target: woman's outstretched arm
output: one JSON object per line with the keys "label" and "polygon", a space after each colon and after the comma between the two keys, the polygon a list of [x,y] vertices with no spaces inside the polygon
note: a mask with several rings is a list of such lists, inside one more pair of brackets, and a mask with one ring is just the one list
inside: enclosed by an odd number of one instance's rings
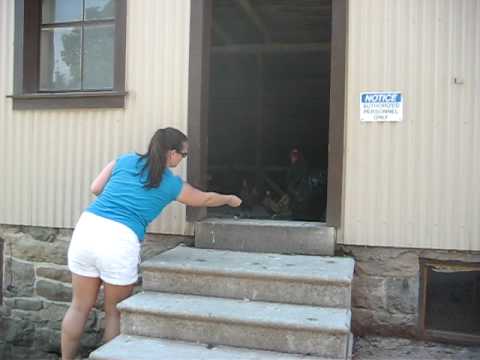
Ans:
{"label": "woman's outstretched arm", "polygon": [[242,201],[241,199],[234,195],[225,195],[213,192],[204,192],[195,188],[187,183],[185,183],[180,194],[176,200],[188,206],[199,207],[216,207],[226,205],[233,207],[237,207],[241,205]]}

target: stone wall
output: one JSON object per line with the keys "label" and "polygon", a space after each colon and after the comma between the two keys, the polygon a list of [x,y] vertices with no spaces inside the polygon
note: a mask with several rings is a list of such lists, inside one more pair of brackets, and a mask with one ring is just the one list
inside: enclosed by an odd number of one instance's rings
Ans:
{"label": "stone wall", "polygon": [[[17,226],[0,225],[0,238],[4,240],[3,293],[3,300],[0,306],[0,359],[58,359],[60,352],[60,336],[61,322],[71,300],[71,276],[67,266],[67,252],[72,230]],[[81,353],[85,355],[101,343],[104,313],[102,312],[103,294],[101,293],[97,304],[88,321],[82,341]],[[170,236],[148,236],[142,250],[142,258],[147,259],[177,245],[182,242],[192,244],[192,238]]]}
{"label": "stone wall", "polygon": [[[60,352],[60,334],[61,322],[71,299],[71,277],[67,267],[67,250],[71,235],[70,230],[19,226],[0,225],[0,238],[4,240],[3,299],[0,309],[0,359],[58,359]],[[419,259],[424,258],[444,260],[457,260],[471,262],[480,262],[480,252],[472,253],[452,251],[443,251],[350,246],[338,246],[337,255],[353,256],[356,261],[352,298],[352,324],[354,335],[371,335],[417,337],[419,284]],[[88,321],[85,334],[82,339],[82,353],[86,354],[100,344],[103,328],[102,293],[98,302]],[[142,258],[147,259],[181,243],[193,244],[191,238],[171,236],[150,236],[146,240],[142,250]]]}
{"label": "stone wall", "polygon": [[338,255],[354,256],[356,262],[352,293],[352,327],[354,335],[373,335],[411,337],[418,337],[419,298],[420,278],[420,258],[443,260],[454,260],[468,262],[480,262],[480,252],[469,252],[434,250],[385,248],[353,246],[338,246],[337,251]]}

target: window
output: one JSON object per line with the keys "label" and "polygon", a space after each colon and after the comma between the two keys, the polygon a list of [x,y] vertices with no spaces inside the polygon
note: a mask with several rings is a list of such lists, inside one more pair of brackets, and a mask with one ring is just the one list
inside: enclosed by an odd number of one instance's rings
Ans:
{"label": "window", "polygon": [[92,107],[123,107],[125,92],[125,46],[126,0],[16,0],[15,19],[15,60],[14,109]]}
{"label": "window", "polygon": [[428,339],[464,343],[478,343],[480,339],[480,263],[466,263],[451,261],[442,261],[426,259],[421,259],[421,283],[420,330],[423,336]]}

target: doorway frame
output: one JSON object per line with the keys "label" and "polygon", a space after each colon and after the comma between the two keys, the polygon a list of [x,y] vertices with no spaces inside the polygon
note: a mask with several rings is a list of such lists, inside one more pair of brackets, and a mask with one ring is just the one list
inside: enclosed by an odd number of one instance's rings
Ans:
{"label": "doorway frame", "polygon": [[[206,191],[207,181],[208,155],[208,125],[209,77],[212,13],[212,0],[190,0],[190,7],[189,86],[188,93],[188,131],[190,151],[187,166],[187,181],[196,187]],[[326,226],[337,227],[341,226],[343,211],[344,135],[344,127],[346,115],[346,103],[348,12],[348,0],[332,0],[331,66],[330,75],[330,95],[328,163]],[[198,221],[207,217],[207,208],[197,208],[187,207],[187,221],[192,222]]]}

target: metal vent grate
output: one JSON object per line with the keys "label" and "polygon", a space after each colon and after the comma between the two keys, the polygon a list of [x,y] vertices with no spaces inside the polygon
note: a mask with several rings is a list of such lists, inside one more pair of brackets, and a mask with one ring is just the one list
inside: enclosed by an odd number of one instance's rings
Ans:
{"label": "metal vent grate", "polygon": [[456,261],[442,261],[426,259],[421,259],[420,264],[421,271],[420,284],[420,331],[423,338],[458,343],[480,343],[480,263],[468,263]]}

